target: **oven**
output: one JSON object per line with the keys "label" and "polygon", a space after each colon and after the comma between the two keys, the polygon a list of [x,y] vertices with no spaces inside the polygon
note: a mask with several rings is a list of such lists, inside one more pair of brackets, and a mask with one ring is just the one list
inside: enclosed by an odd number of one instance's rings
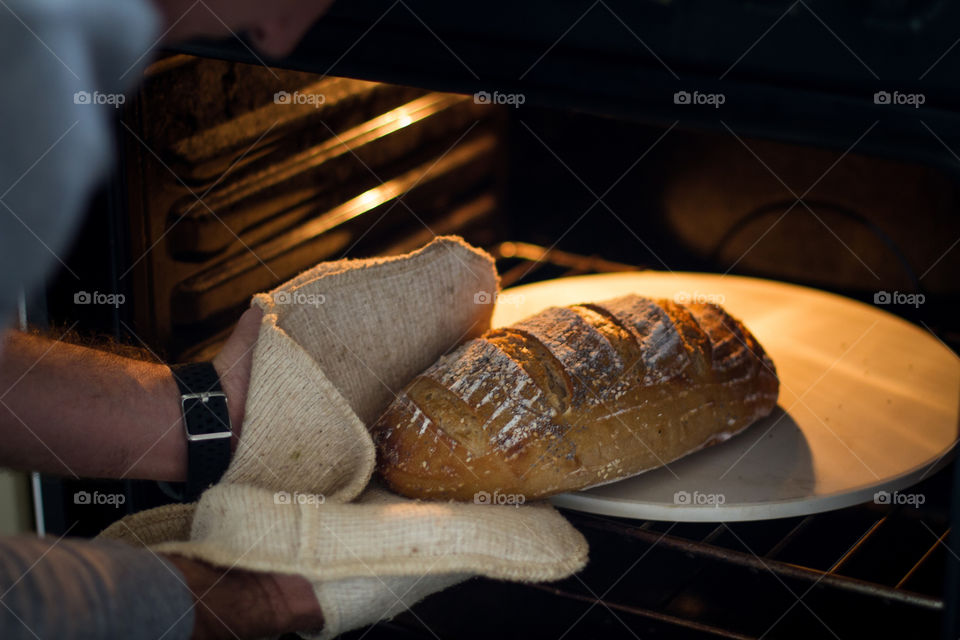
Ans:
{"label": "oven", "polygon": [[[75,305],[76,279],[62,272],[44,296],[27,302],[28,317],[88,336],[108,335],[167,361],[201,360],[214,354],[248,299],[321,260],[404,253],[441,234],[457,234],[493,253],[505,287],[569,275],[650,270],[742,274],[811,286],[871,304],[884,304],[880,294],[922,295],[924,303],[886,305],[956,351],[960,256],[960,100],[954,85],[960,69],[960,7],[940,1],[856,3],[677,0],[673,2],[486,3],[482,6],[378,0],[341,1],[282,62],[262,61],[243,41],[197,42],[161,54],[146,71],[143,85],[117,117],[117,169],[96,198],[67,264],[90,291],[124,294],[124,305]],[[355,638],[507,637],[682,638],[957,637],[960,575],[957,465],[943,463],[911,490],[926,496],[920,507],[871,503],[810,515],[749,522],[679,523],[564,512],[591,542],[588,568],[560,583],[522,585],[475,579],[429,598],[392,621],[349,635]],[[174,500],[170,487],[139,481],[108,483],[37,477],[38,520],[47,532],[92,535],[123,514]],[[75,491],[106,487],[126,494],[125,508],[73,508]]]}

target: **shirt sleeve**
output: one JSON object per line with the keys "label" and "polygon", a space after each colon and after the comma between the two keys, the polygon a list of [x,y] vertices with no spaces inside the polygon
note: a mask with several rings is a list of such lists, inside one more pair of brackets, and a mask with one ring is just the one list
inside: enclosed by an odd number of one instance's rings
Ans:
{"label": "shirt sleeve", "polygon": [[5,0],[0,6],[0,86],[4,86],[0,104],[0,323],[7,324],[21,289],[34,294],[66,255],[92,191],[110,166],[112,147],[110,123],[126,98],[121,92],[132,87],[140,78],[159,34],[160,18],[148,0]]}
{"label": "shirt sleeve", "polygon": [[183,576],[172,564],[149,551],[115,541],[66,539],[55,540],[26,537],[0,538],[0,637],[9,640],[48,638],[63,640],[99,640],[105,638],[123,638],[127,640],[184,640],[190,637],[194,622],[193,598],[185,585]]}
{"label": "shirt sleeve", "polygon": [[[111,122],[125,98],[122,92],[138,82],[159,32],[160,19],[147,0],[5,0],[0,6],[0,86],[4,87],[0,102],[0,324],[7,324],[20,290],[37,292],[58,262],[63,262],[90,195],[111,164]],[[114,638],[178,640],[189,637],[193,626],[192,597],[177,569],[150,552],[116,542],[25,538],[0,538],[0,637],[77,639]]]}

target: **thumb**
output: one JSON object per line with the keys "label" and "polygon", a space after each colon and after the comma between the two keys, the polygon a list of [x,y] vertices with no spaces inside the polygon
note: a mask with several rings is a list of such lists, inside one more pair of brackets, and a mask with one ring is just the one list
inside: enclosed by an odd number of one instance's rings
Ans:
{"label": "thumb", "polygon": [[239,432],[243,418],[252,365],[253,350],[256,344],[262,317],[262,311],[254,306],[243,313],[234,329],[213,362],[221,381],[224,391],[227,395],[231,420],[235,433]]}

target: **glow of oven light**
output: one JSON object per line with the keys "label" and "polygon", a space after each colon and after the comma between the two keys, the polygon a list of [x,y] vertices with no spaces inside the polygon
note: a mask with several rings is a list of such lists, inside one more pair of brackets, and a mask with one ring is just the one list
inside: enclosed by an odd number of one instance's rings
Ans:
{"label": "glow of oven light", "polygon": [[367,191],[357,196],[356,202],[362,209],[367,210],[382,203],[384,199],[383,195],[381,193],[383,187],[379,187]]}
{"label": "glow of oven light", "polygon": [[415,121],[412,115],[415,111],[419,109],[419,106],[411,106],[411,104],[407,104],[395,109],[393,113],[395,114],[394,123],[397,129],[407,127]]}

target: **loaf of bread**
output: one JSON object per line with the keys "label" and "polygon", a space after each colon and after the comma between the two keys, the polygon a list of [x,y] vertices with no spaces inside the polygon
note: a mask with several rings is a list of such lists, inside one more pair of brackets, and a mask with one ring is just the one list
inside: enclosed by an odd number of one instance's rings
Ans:
{"label": "loaf of bread", "polygon": [[455,349],[411,381],[373,427],[380,473],[393,490],[408,497],[471,500],[479,492],[522,495],[527,500],[612,482],[658,467],[705,447],[726,440],[772,410],[776,404],[779,384],[773,364],[750,331],[715,304],[678,304],[631,295],[603,302],[549,308],[507,328],[493,329]]}

